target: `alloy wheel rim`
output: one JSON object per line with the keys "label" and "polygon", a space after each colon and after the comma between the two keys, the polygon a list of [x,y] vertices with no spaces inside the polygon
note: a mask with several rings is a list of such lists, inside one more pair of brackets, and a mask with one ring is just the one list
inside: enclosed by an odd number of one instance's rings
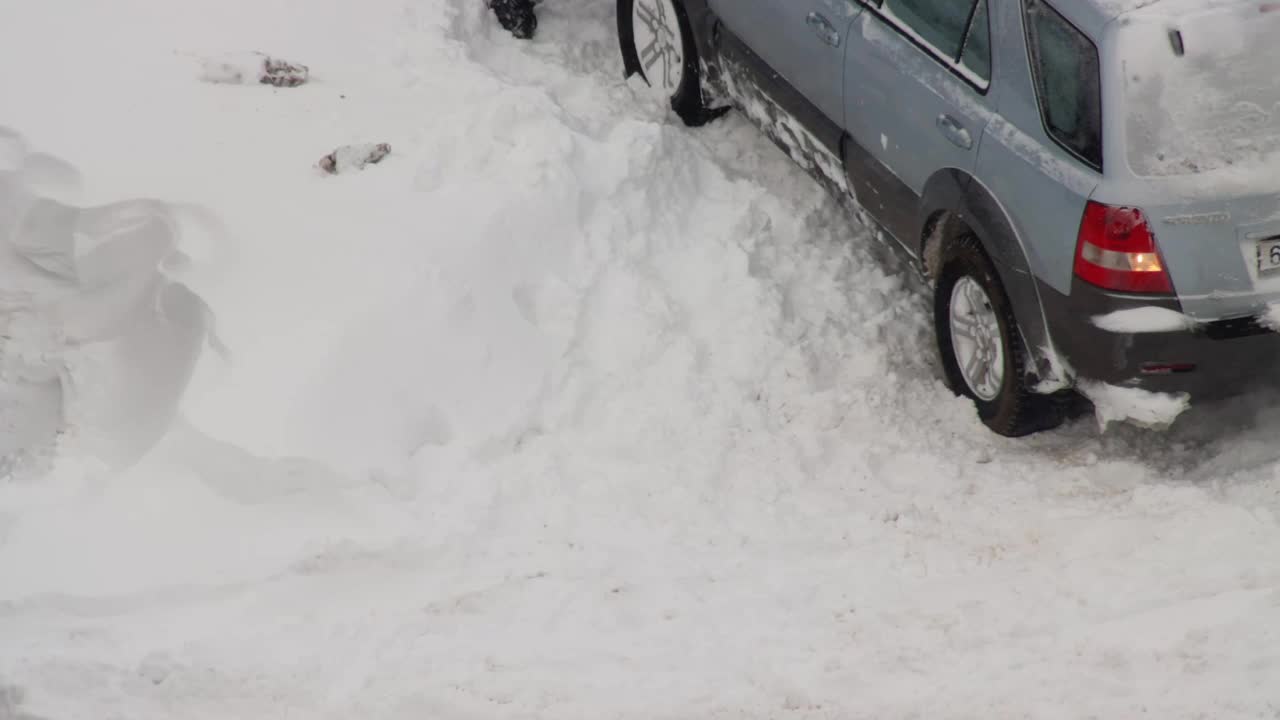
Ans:
{"label": "alloy wheel rim", "polygon": [[962,376],[969,389],[982,401],[991,401],[998,396],[1004,382],[1004,346],[997,315],[986,292],[976,280],[966,275],[956,283],[952,290],[949,312],[952,348]]}
{"label": "alloy wheel rim", "polygon": [[633,32],[636,50],[644,77],[655,96],[669,100],[678,90],[683,80],[685,59],[683,49],[683,43],[675,8],[670,0],[633,0]]}

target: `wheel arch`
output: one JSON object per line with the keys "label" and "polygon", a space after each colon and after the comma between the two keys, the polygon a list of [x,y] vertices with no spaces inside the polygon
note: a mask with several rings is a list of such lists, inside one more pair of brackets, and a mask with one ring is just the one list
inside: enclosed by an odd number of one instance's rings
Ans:
{"label": "wheel arch", "polygon": [[936,279],[938,260],[948,243],[969,234],[976,237],[982,249],[992,261],[1012,307],[1021,335],[1034,361],[1030,369],[1048,387],[1064,387],[1070,384],[1065,365],[1057,352],[1043,307],[1038,284],[1022,241],[1006,209],[983,183],[971,175],[954,167],[937,172],[927,183],[923,194],[916,250],[929,277]]}

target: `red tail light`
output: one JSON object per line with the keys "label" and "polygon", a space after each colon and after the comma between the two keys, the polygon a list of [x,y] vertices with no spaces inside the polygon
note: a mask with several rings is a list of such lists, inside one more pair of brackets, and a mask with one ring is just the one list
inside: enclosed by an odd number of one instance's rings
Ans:
{"label": "red tail light", "polygon": [[1172,282],[1158,250],[1155,237],[1143,213],[1137,208],[1107,206],[1090,200],[1086,207],[1079,230],[1074,272],[1081,279],[1104,289],[1132,293],[1158,293],[1169,294],[1173,292]]}

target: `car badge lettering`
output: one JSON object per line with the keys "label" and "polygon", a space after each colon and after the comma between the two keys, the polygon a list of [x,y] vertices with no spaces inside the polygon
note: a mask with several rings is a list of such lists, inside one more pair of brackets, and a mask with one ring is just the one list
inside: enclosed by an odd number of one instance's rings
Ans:
{"label": "car badge lettering", "polygon": [[1213,213],[1192,214],[1163,217],[1163,223],[1170,225],[1201,225],[1225,223],[1230,221],[1230,214],[1226,212],[1211,212]]}

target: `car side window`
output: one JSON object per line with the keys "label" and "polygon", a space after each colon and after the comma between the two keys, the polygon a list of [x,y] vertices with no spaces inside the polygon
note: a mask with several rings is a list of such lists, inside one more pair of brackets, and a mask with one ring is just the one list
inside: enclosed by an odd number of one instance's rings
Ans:
{"label": "car side window", "polygon": [[1025,0],[1028,42],[1038,101],[1044,125],[1051,138],[1098,170],[1102,170],[1102,108],[1098,50],[1092,41],[1043,0]]}
{"label": "car side window", "polygon": [[963,68],[983,83],[990,83],[992,62],[991,55],[991,39],[987,4],[987,0],[979,0],[972,17],[960,59]]}
{"label": "car side window", "polygon": [[959,57],[968,24],[974,8],[974,0],[883,0],[881,11],[887,16],[895,19],[918,35],[920,39],[940,52],[943,56],[953,59]]}

